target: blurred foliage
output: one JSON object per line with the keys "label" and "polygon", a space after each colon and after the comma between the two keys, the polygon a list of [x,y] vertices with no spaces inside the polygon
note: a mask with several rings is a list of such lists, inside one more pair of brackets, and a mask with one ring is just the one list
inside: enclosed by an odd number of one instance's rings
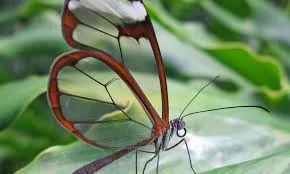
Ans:
{"label": "blurred foliage", "polygon": [[[170,100],[170,111],[172,116],[176,115],[189,99],[189,93],[194,93],[208,80],[217,75],[221,75],[220,80],[197,100],[199,104],[193,108],[230,106],[234,104],[257,104],[266,105],[272,112],[270,117],[266,114],[259,112],[232,110],[217,118],[214,114],[206,114],[188,121],[188,125],[195,136],[189,138],[192,144],[193,161],[199,173],[262,173],[266,171],[273,173],[290,173],[289,168],[290,117],[290,94],[289,87],[290,63],[290,2],[281,0],[153,0],[145,2],[152,18],[165,63],[167,74],[169,78]],[[64,52],[70,50],[62,38],[60,24],[60,10],[63,4],[62,0],[1,0],[0,5],[0,86],[0,173],[13,173],[19,169],[18,173],[38,173],[41,167],[42,173],[51,172],[52,167],[58,173],[67,173],[98,156],[107,154],[101,150],[92,148],[74,139],[71,135],[64,131],[53,118],[45,97],[47,78],[50,66],[55,57]],[[171,154],[164,153],[161,169],[161,173],[177,173],[177,171],[189,167],[185,164],[177,164],[180,159]],[[131,165],[129,157],[119,163]],[[112,167],[108,169],[110,173],[118,169]],[[149,75],[144,75],[145,79],[150,79]],[[199,147],[204,147],[200,155]],[[132,50],[133,55],[139,54]]]}

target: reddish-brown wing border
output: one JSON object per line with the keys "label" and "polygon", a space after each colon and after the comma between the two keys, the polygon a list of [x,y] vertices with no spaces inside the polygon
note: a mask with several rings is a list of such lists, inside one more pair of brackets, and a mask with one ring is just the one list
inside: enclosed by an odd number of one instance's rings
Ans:
{"label": "reddish-brown wing border", "polygon": [[[164,122],[168,125],[169,121],[169,109],[168,94],[166,76],[164,68],[160,49],[156,37],[150,17],[147,15],[146,19],[141,22],[129,24],[125,24],[121,26],[116,26],[119,30],[119,34],[118,39],[122,36],[132,37],[138,40],[142,37],[148,39],[151,45],[155,58],[157,66],[160,81],[162,100],[162,118]],[[64,38],[69,45],[74,48],[81,50],[94,51],[98,49],[83,44],[76,41],[73,37],[73,33],[78,23],[77,19],[74,17],[73,13],[68,10],[68,4],[70,0],[65,0],[65,2],[62,17],[62,29]],[[142,1],[141,1],[144,6]]]}
{"label": "reddish-brown wing border", "polygon": [[88,139],[81,134],[74,126],[72,122],[68,121],[64,116],[61,109],[60,102],[60,96],[61,94],[58,85],[57,80],[58,74],[63,67],[68,66],[72,66],[76,64],[80,60],[87,57],[93,57],[100,60],[109,66],[114,71],[119,75],[121,79],[125,82],[141,104],[145,110],[150,120],[154,125],[154,129],[152,133],[152,140],[161,135],[166,128],[165,122],[160,118],[155,110],[137,83],[132,76],[123,65],[119,63],[104,52],[96,51],[92,52],[86,51],[76,51],[74,52],[66,53],[58,58],[53,65],[51,69],[49,81],[48,92],[48,96],[50,103],[52,109],[58,121],[71,132],[78,137],[84,141],[92,145],[104,148],[108,148]]}

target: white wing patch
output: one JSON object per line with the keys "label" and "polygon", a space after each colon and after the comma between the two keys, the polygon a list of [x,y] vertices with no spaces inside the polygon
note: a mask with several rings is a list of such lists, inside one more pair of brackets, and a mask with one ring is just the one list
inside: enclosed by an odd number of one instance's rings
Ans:
{"label": "white wing patch", "polygon": [[140,21],[144,21],[147,15],[146,9],[145,8],[142,2],[138,1],[135,1],[131,2],[127,0],[70,0],[68,8],[72,11],[81,6],[83,6],[87,8],[100,13],[104,15],[107,14],[112,16],[112,15],[118,18],[122,21],[126,23],[132,23]]}
{"label": "white wing patch", "polygon": [[145,8],[143,4],[139,1],[133,1],[133,3],[120,6],[120,11],[124,14],[122,15],[127,17],[125,18],[130,18],[136,21],[144,21],[147,15],[146,9]]}
{"label": "white wing patch", "polygon": [[69,7],[70,11],[73,11],[80,7],[81,7],[81,5],[79,1],[75,0],[71,0],[68,5],[68,9]]}

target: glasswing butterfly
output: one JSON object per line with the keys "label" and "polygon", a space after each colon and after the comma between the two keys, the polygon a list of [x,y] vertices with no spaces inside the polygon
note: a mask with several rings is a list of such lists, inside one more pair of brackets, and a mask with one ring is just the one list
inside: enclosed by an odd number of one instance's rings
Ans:
{"label": "glasswing butterfly", "polygon": [[[144,174],[148,163],[157,157],[159,163],[159,152],[170,150],[184,142],[187,150],[192,173],[196,173],[193,167],[187,143],[184,138],[186,133],[184,117],[197,113],[211,111],[207,110],[183,115],[185,110],[199,93],[215,79],[202,88],[192,99],[184,109],[178,118],[169,121],[169,109],[166,77],[161,54],[150,18],[142,0],[65,0],[62,18],[62,28],[65,41],[73,48],[79,50],[63,54],[57,58],[51,68],[48,90],[48,99],[57,121],[70,132],[83,141],[93,146],[105,149],[115,149],[114,153],[110,155],[96,160],[75,171],[74,174],[90,174],[98,171],[105,166],[133,151],[136,153],[136,174],[138,173],[138,152],[151,153],[152,157],[146,162],[142,172]],[[155,83],[150,83],[152,88],[158,88],[161,94],[158,98],[150,98],[150,90],[141,84],[146,82],[135,74],[134,70],[141,70],[143,65],[135,66],[141,61],[151,60],[150,69],[157,74]],[[169,147],[169,142],[173,136],[181,137],[180,141]],[[151,152],[139,149],[149,144],[154,145],[155,150]],[[132,104],[140,111],[137,115],[126,108]],[[214,110],[242,107],[253,107],[264,108],[257,106],[235,106],[237,107],[218,108]],[[135,55],[132,56],[131,49],[135,49]],[[144,49],[149,57],[143,56]],[[135,57],[130,61],[128,57]],[[126,90],[118,92],[121,88]],[[116,113],[113,117],[111,112]]]}

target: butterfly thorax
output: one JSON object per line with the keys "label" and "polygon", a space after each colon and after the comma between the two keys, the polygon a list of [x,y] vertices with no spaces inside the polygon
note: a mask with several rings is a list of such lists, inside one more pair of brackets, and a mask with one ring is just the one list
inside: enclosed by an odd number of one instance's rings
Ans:
{"label": "butterfly thorax", "polygon": [[157,139],[156,144],[155,146],[157,151],[162,150],[166,150],[170,141],[174,134],[175,134],[179,137],[184,137],[186,133],[186,130],[185,133],[181,135],[177,132],[184,129],[185,131],[185,122],[181,119],[174,119],[169,122],[169,126],[163,134]]}

